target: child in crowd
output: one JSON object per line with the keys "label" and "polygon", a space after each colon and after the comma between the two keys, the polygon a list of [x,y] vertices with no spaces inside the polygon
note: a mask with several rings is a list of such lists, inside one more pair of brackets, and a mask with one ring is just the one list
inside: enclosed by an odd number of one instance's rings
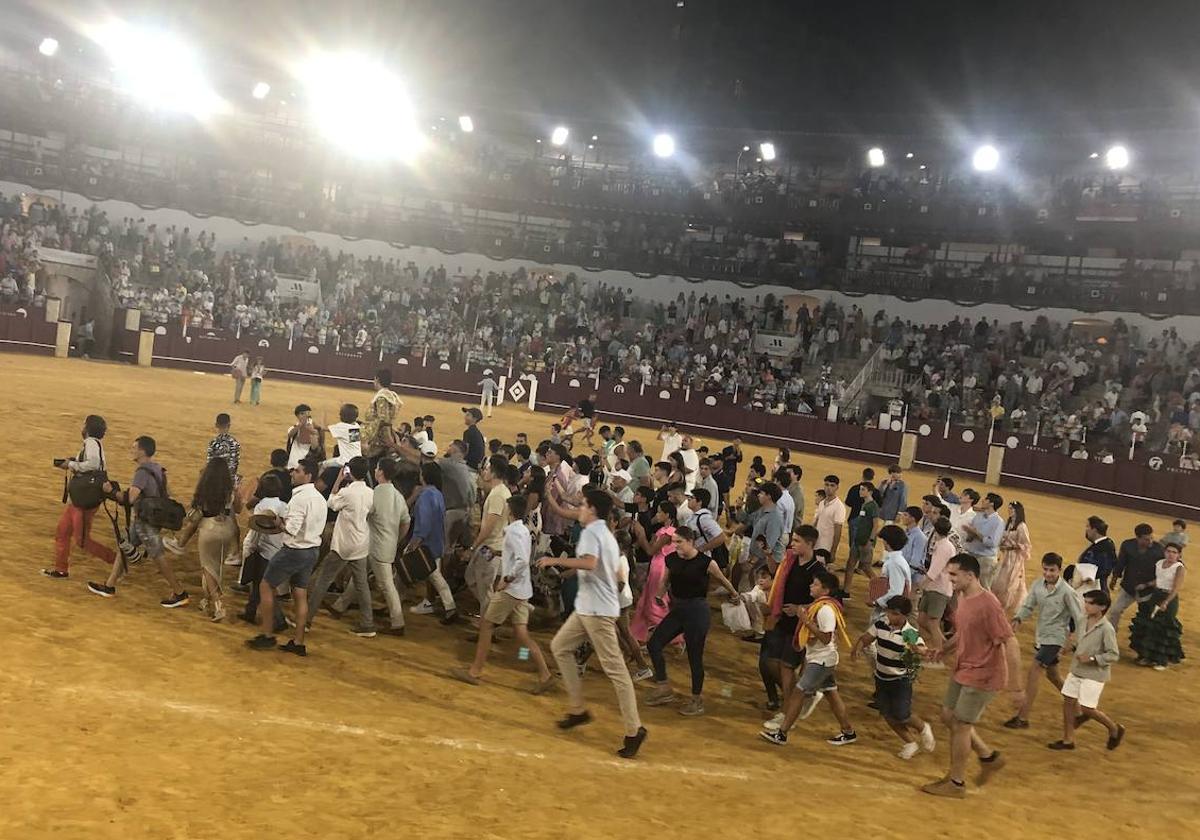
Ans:
{"label": "child in crowd", "polygon": [[840,746],[855,743],[857,736],[850,722],[836,682],[836,669],[839,659],[837,645],[839,636],[850,647],[841,605],[832,595],[838,590],[838,579],[825,569],[815,572],[810,591],[814,601],[808,606],[794,606],[799,621],[795,645],[805,649],[804,667],[794,691],[789,695],[784,712],[784,719],[777,730],[765,727],[760,733],[761,739],[778,746],[786,745],[789,731],[797,720],[808,717],[822,698],[826,699],[840,726],[840,733],[826,740],[829,745]]}
{"label": "child in crowd", "polygon": [[[752,632],[743,637],[744,641],[761,643],[764,633],[764,623],[763,612],[767,602],[773,579],[769,570],[765,565],[756,570],[755,577],[755,585],[748,591],[741,594],[742,600],[746,607],[751,622]],[[760,536],[760,540],[765,544],[765,539]]]}
{"label": "child in crowd", "polygon": [[1076,630],[1076,642],[1070,673],[1062,686],[1063,704],[1063,738],[1048,745],[1050,749],[1060,751],[1075,749],[1074,737],[1076,728],[1089,720],[1096,720],[1105,726],[1108,732],[1107,749],[1111,751],[1119,747],[1125,735],[1125,727],[1116,723],[1097,708],[1100,696],[1111,675],[1111,665],[1119,660],[1116,630],[1105,617],[1111,603],[1108,593],[1099,589],[1086,593],[1083,597],[1085,617]]}
{"label": "child in crowd", "polygon": [[935,738],[930,724],[912,713],[913,682],[920,667],[920,651],[925,648],[917,630],[908,620],[913,608],[912,601],[900,594],[889,599],[883,614],[857,641],[851,650],[852,659],[871,645],[875,644],[875,700],[881,715],[890,728],[899,736],[904,744],[897,755],[904,760],[910,760],[922,749],[931,753],[935,747]]}
{"label": "child in crowd", "polygon": [[1172,530],[1163,536],[1161,542],[1165,545],[1174,545],[1182,549],[1186,548],[1189,538],[1186,532],[1187,525],[1186,522],[1180,519],[1175,519],[1172,524]]}
{"label": "child in crowd", "polygon": [[259,405],[261,401],[261,389],[266,370],[264,361],[262,356],[256,356],[250,371],[249,377],[251,382],[250,399],[250,405]]}

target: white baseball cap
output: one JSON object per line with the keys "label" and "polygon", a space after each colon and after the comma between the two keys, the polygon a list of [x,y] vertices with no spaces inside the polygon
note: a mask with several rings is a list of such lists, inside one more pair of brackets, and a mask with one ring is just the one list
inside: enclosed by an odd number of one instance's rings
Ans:
{"label": "white baseball cap", "polygon": [[425,441],[420,444],[419,450],[421,454],[430,457],[435,457],[438,453],[436,444],[432,441]]}

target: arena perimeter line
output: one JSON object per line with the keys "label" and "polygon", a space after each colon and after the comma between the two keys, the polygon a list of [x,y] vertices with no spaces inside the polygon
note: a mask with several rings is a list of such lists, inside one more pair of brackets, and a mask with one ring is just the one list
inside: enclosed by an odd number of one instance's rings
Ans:
{"label": "arena perimeter line", "polygon": [[[523,750],[471,740],[430,736],[411,736],[368,727],[319,720],[271,715],[258,715],[251,711],[248,718],[245,711],[203,704],[182,702],[134,691],[113,690],[86,686],[63,686],[31,681],[31,687],[42,692],[51,690],[66,694],[82,695],[158,707],[183,715],[231,724],[245,722],[252,726],[267,725],[333,734],[366,737],[388,742],[509,756],[538,761],[556,760],[562,756]],[[648,771],[749,782],[762,775],[745,771],[662,763],[640,760],[631,761],[579,755],[575,759],[597,767],[612,768],[623,771]],[[841,790],[850,789],[869,790],[873,799],[898,800],[899,794],[888,792],[878,784],[867,784],[841,779],[817,779],[805,781],[808,786],[826,786]],[[774,752],[775,748],[763,747]]]}

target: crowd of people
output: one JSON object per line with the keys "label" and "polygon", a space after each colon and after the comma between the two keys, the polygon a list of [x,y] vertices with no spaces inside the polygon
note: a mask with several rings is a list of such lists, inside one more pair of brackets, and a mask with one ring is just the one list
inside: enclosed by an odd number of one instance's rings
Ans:
{"label": "crowd of people", "polygon": [[[1077,730],[1091,720],[1105,728],[1107,750],[1120,748],[1127,730],[1098,705],[1119,660],[1123,617],[1136,606],[1127,639],[1138,664],[1164,672],[1184,659],[1179,604],[1185,581],[1186,522],[1178,521],[1159,539],[1147,522],[1118,545],[1100,516],[1087,519],[1084,548],[1072,563],[1054,551],[1041,553],[1041,578],[1026,582],[1037,539],[1021,503],[959,485],[947,474],[922,494],[894,463],[880,481],[870,467],[858,478],[825,474],[810,506],[802,465],[783,449],[773,463],[745,458],[740,440],[712,451],[676,425],[664,425],[654,441],[627,440],[624,427],[603,423],[593,394],[544,432],[532,428],[508,441],[486,437],[481,408],[462,408],[462,433],[449,441],[429,414],[407,421],[388,369],[379,369],[365,411],[346,403],[328,429],[316,423],[309,405],[299,405],[285,442],[249,475],[228,413],[219,413],[189,505],[177,503],[154,437],[140,434],[127,451],[134,471],[126,489],[104,447],[108,426],[98,414],[85,418],[77,457],[55,461],[67,476],[51,580],[71,579],[71,547],[77,544],[107,567],[107,578],[86,585],[97,596],[114,599],[125,576],[149,557],[166,583],[165,609],[191,603],[172,559],[196,539],[203,593],[200,606],[212,621],[226,620],[236,591],[249,596],[237,617],[255,627],[247,649],[308,656],[307,632],[317,619],[332,626],[356,605],[355,636],[406,635],[405,612],[438,616],[442,625],[474,624],[475,654],[446,678],[479,685],[495,642],[513,636],[535,673],[531,692],[565,691],[564,732],[594,720],[580,683],[592,661],[613,685],[625,735],[617,755],[633,759],[648,737],[638,706],[674,705],[687,718],[705,714],[705,648],[718,604],[726,624],[754,647],[763,690],[762,740],[783,747],[823,700],[838,724],[826,743],[839,748],[859,741],[853,719],[876,711],[897,735],[901,760],[936,750],[935,716],[948,728],[949,772],[921,789],[936,796],[962,797],[971,751],[979,758],[978,785],[1006,766],[1006,756],[983,741],[974,726],[997,695],[1006,691],[1012,712],[1004,727],[1027,729],[1043,677],[1062,697],[1062,737],[1048,744],[1053,751],[1075,750]],[[862,653],[869,659],[875,689],[869,698],[839,690],[837,672]],[[940,711],[914,708],[913,682],[945,672],[946,691]],[[669,676],[668,649],[686,654],[691,685],[677,693]],[[1013,631],[1036,616],[1035,653],[1026,670]],[[95,539],[96,511],[105,510],[113,525],[116,550]],[[547,657],[529,626],[556,627]]]}
{"label": "crowd of people", "polygon": [[[37,254],[41,246],[97,255],[122,306],[141,309],[144,321],[228,330],[248,338],[281,338],[370,353],[425,354],[438,363],[494,365],[588,379],[596,375],[656,386],[735,395],[747,410],[816,415],[843,398],[851,371],[879,348],[884,365],[905,374],[909,427],[951,419],[956,424],[1039,435],[1075,457],[1114,461],[1136,447],[1168,452],[1192,467],[1191,438],[1200,428],[1200,351],[1171,329],[1150,337],[1118,318],[1105,336],[1039,317],[1032,325],[956,317],[943,324],[921,324],[832,302],[793,309],[772,295],[748,298],[679,292],[676,300],[651,302],[625,289],[548,272],[464,272],[330,252],[302,239],[220,244],[208,231],[159,227],[131,217],[116,221],[96,208],[83,212],[0,195],[0,301],[36,304],[44,291]],[[796,350],[787,356],[756,352],[754,338],[760,331],[797,337]],[[280,291],[279,276],[305,278],[316,295],[301,301]]]}

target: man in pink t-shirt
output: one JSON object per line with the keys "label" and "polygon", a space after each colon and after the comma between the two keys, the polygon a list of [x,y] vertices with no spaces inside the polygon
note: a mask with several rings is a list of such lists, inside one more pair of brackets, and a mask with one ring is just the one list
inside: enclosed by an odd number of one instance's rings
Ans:
{"label": "man in pink t-shirt", "polygon": [[927,656],[939,661],[952,651],[957,653],[954,669],[943,702],[942,719],[950,730],[951,757],[949,772],[945,778],[923,786],[922,791],[935,795],[956,798],[965,796],[965,764],[972,749],[980,758],[980,768],[977,784],[982,785],[1005,764],[1005,759],[980,738],[974,727],[992,697],[1007,685],[1011,674],[1014,702],[1023,702],[1019,649],[1009,621],[997,598],[979,583],[980,566],[977,559],[967,554],[958,554],[946,565],[957,600],[955,615],[956,634],[939,649],[930,648]]}

